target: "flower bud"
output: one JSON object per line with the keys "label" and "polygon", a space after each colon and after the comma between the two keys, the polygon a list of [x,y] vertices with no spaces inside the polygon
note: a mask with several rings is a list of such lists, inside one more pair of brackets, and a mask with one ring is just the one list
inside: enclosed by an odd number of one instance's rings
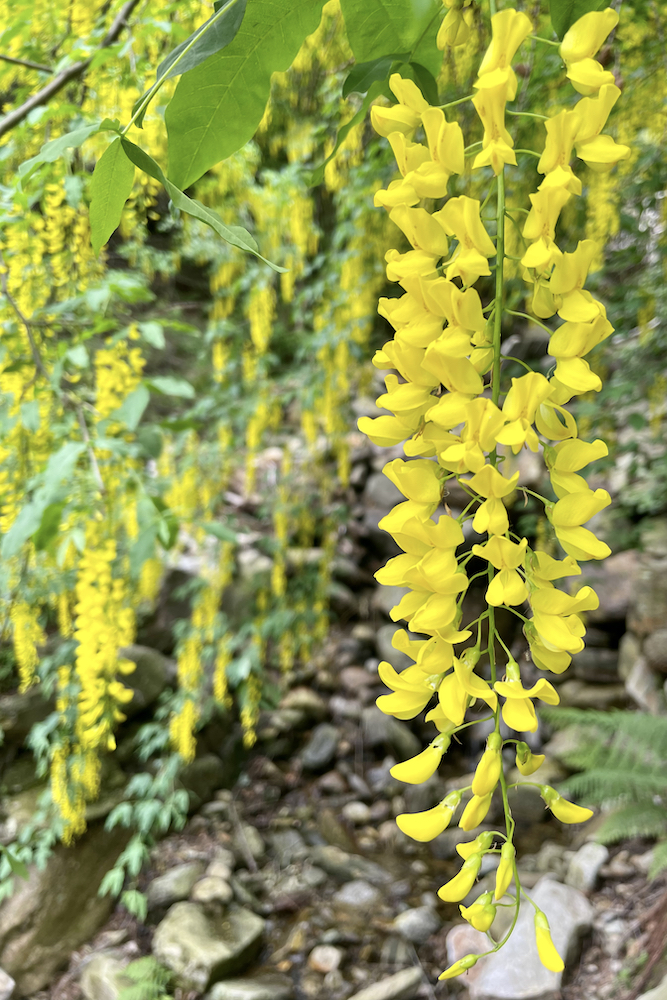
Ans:
{"label": "flower bud", "polygon": [[459,907],[461,914],[468,923],[477,930],[486,933],[491,926],[495,918],[496,912],[496,906],[491,902],[492,896],[492,892],[486,892],[479,896],[477,900],[469,907],[461,905]]}
{"label": "flower bud", "polygon": [[583,822],[589,819],[593,816],[593,811],[587,808],[579,806],[565,799],[553,788],[547,785],[541,785],[540,790],[541,796],[555,817],[564,823],[571,824]]}
{"label": "flower bud", "polygon": [[457,902],[463,899],[470,891],[475,881],[481,865],[482,858],[482,854],[474,854],[465,861],[458,874],[438,890],[438,895],[443,901],[450,902]]}
{"label": "flower bud", "polygon": [[479,796],[473,795],[467,804],[461,816],[459,823],[459,827],[466,831],[472,830],[483,822],[489,810],[493,793],[491,792],[483,796]]}
{"label": "flower bud", "polygon": [[538,910],[535,914],[535,926],[536,940],[539,958],[543,965],[552,972],[561,972],[564,968],[564,963],[556,949],[552,940],[548,920],[546,916],[543,912]]}
{"label": "flower bud", "polygon": [[443,754],[450,742],[448,738],[438,737],[433,743],[418,755],[408,760],[395,765],[389,770],[392,777],[409,784],[419,784],[425,782],[434,774],[438,767]]}
{"label": "flower bud", "polygon": [[484,796],[493,791],[498,782],[502,768],[502,739],[499,733],[493,731],[488,738],[486,748],[478,764],[472,784],[473,795]]}
{"label": "flower bud", "polygon": [[453,964],[439,976],[439,980],[450,979],[458,976],[467,971],[475,965],[480,956],[476,954],[470,953]]}
{"label": "flower bud", "polygon": [[422,842],[427,842],[432,840],[445,830],[449,824],[455,811],[461,800],[461,792],[452,792],[433,808],[423,812],[408,814],[401,814],[396,817],[396,824],[402,832],[413,839]]}
{"label": "flower bud", "polygon": [[517,743],[515,764],[520,773],[524,776],[528,776],[536,772],[541,766],[545,759],[545,755],[534,755],[526,743],[521,741]]}
{"label": "flower bud", "polygon": [[511,882],[514,875],[515,865],[515,850],[514,846],[510,841],[506,841],[501,848],[500,863],[496,872],[496,877],[494,897],[497,903],[505,894]]}
{"label": "flower bud", "polygon": [[457,844],[456,849],[457,853],[465,860],[473,854],[478,853],[484,853],[490,848],[494,838],[494,832],[486,831],[477,836],[473,841],[467,843]]}

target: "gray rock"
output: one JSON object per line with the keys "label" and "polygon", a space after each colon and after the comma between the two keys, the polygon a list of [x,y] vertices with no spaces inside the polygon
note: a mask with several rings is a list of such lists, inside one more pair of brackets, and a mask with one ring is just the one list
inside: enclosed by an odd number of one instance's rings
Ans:
{"label": "gray rock", "polygon": [[298,712],[303,717],[303,725],[324,719],[328,713],[328,709],[326,703],[322,697],[310,688],[304,687],[296,687],[289,691],[281,700],[280,709]]}
{"label": "gray rock", "polygon": [[320,845],[311,850],[311,861],[338,881],[347,882],[357,879],[363,879],[377,886],[384,886],[393,880],[392,875],[377,863],[358,855],[352,855],[333,845]]}
{"label": "gray rock", "polygon": [[613,959],[620,957],[625,948],[627,942],[631,935],[631,931],[629,922],[620,917],[616,917],[604,923],[597,929],[600,936],[602,948],[604,953]]}
{"label": "gray rock", "polygon": [[161,907],[168,907],[175,903],[188,899],[195,884],[203,875],[206,867],[204,862],[195,860],[178,865],[152,880],[147,887],[146,893],[149,909],[155,909]]}
{"label": "gray rock", "polygon": [[619,654],[617,650],[588,646],[573,657],[574,677],[589,683],[615,683],[618,679],[618,664]]}
{"label": "gray rock", "polygon": [[340,966],[345,954],[343,950],[330,944],[322,944],[315,947],[310,953],[308,959],[308,966],[315,971],[325,974],[336,970]]}
{"label": "gray rock", "polygon": [[664,706],[664,701],[657,675],[649,668],[646,658],[642,655],[637,658],[625,682],[626,692],[636,703],[640,708],[653,714],[658,714]]}
{"label": "gray rock", "polygon": [[322,771],[332,763],[336,755],[340,734],[336,727],[328,723],[322,723],[315,728],[300,755],[303,766],[306,770],[318,772]]}
{"label": "gray rock", "polygon": [[4,734],[5,742],[18,745],[22,744],[35,723],[42,722],[52,710],[54,704],[45,698],[41,685],[36,685],[24,692],[15,692],[0,695],[0,730]]}
{"label": "gray rock", "polygon": [[233,891],[228,881],[218,876],[208,876],[202,877],[194,886],[191,893],[191,898],[194,902],[209,903],[217,903],[223,905],[229,904],[233,898]]}
{"label": "gray rock", "polygon": [[307,853],[307,847],[301,835],[296,829],[286,829],[277,831],[272,834],[271,841],[273,852],[280,867],[286,867],[303,856]]}
{"label": "gray rock", "polygon": [[15,981],[2,969],[0,969],[0,1000],[9,1000],[12,996],[15,986]]}
{"label": "gray rock", "polygon": [[640,535],[641,547],[649,554],[656,558],[667,558],[667,519],[662,518],[652,518],[643,520]]}
{"label": "gray rock", "polygon": [[364,742],[368,748],[382,747],[394,753],[398,760],[402,760],[416,755],[423,748],[420,740],[410,729],[405,722],[384,714],[375,706],[371,706],[363,710],[362,717],[362,723]]}
{"label": "gray rock", "polygon": [[381,509],[387,512],[397,504],[405,500],[405,498],[398,488],[381,472],[375,472],[368,477],[362,496],[362,500],[366,507]]}
{"label": "gray rock", "polygon": [[[381,660],[389,661],[399,673],[400,672],[415,663],[408,655],[394,648],[392,644],[392,640],[395,632],[399,630],[400,626],[393,624],[388,624],[380,627],[377,632],[375,638],[377,653]],[[418,638],[415,634],[409,633],[411,638]]]}
{"label": "gray rock", "polygon": [[122,678],[126,686],[133,689],[134,697],[123,710],[130,717],[153,704],[169,682],[176,678],[176,666],[174,662],[155,649],[140,645],[130,645],[119,650],[119,656],[135,663],[135,670],[130,674]]}
{"label": "gray rock", "polygon": [[[535,942],[534,911],[531,905],[524,902],[514,931],[507,943],[500,951],[480,960],[467,976],[471,1000],[555,1000],[559,995],[562,973],[554,973],[544,967],[539,959]],[[567,965],[575,960],[581,936],[591,927],[594,911],[586,897],[576,889],[543,876],[530,893],[535,905],[547,915],[555,947]]]}
{"label": "gray rock", "polygon": [[202,804],[211,800],[215,791],[230,786],[236,776],[231,755],[227,767],[216,754],[208,753],[196,758],[192,763],[186,765],[180,773],[180,781],[189,794],[191,809],[199,808]]}
{"label": "gray rock", "polygon": [[579,849],[570,860],[565,880],[567,885],[573,886],[585,892],[594,889],[597,882],[600,869],[607,861],[609,857],[609,851],[604,845],[593,842],[587,842]]}
{"label": "gray rock", "polygon": [[208,917],[196,903],[182,902],[173,905],[155,931],[152,948],[155,957],[174,972],[183,987],[201,991],[220,979],[240,971],[254,958],[260,947],[265,921],[255,913],[240,907],[231,907],[223,917]]}
{"label": "gray rock", "polygon": [[266,852],[266,846],[263,837],[255,827],[250,824],[240,824],[236,830],[233,839],[234,850],[237,858],[242,862],[246,863],[249,854],[256,862],[263,858]]}
{"label": "gray rock", "polygon": [[301,867],[291,866],[284,875],[279,878],[273,889],[272,896],[297,896],[318,887],[326,882],[328,876],[321,868],[308,864]]}
{"label": "gray rock", "polygon": [[665,976],[657,986],[637,998],[637,1000],[667,1000],[667,976]]}
{"label": "gray rock", "polygon": [[604,565],[588,563],[584,569],[580,585],[591,585],[595,590],[600,600],[599,608],[586,613],[587,620],[594,624],[624,620],[627,616],[634,599],[635,586],[639,573],[639,553],[635,550],[626,550],[612,555],[604,561]]}
{"label": "gray rock", "polygon": [[618,674],[621,680],[625,681],[629,677],[633,667],[641,654],[641,645],[638,638],[631,632],[626,632],[622,637],[619,644]]}
{"label": "gray rock", "polygon": [[346,909],[367,911],[369,912],[381,902],[382,896],[379,890],[363,879],[356,879],[344,884],[334,895],[333,900],[335,905]]}
{"label": "gray rock", "polygon": [[122,990],[132,984],[132,980],[123,973],[128,962],[127,958],[123,958],[119,952],[108,951],[93,954],[83,969],[80,980],[80,987],[87,1000],[116,1000]]}
{"label": "gray rock", "polygon": [[414,908],[408,909],[397,915],[393,923],[394,927],[402,937],[415,944],[423,944],[435,933],[441,928],[441,921],[436,912],[430,906],[421,906]]}
{"label": "gray rock", "polygon": [[633,594],[632,604],[627,619],[628,627],[639,636],[646,636],[664,627],[667,616],[667,556],[656,557],[652,552],[647,551],[641,554]]}
{"label": "gray rock", "polygon": [[423,980],[422,969],[413,967],[402,971],[369,986],[352,996],[348,1000],[413,1000],[417,997],[419,988]]}
{"label": "gray rock", "polygon": [[77,842],[74,850],[58,844],[43,870],[31,867],[28,881],[18,880],[13,895],[0,905],[0,965],[16,982],[16,996],[30,995],[53,981],[56,971],[69,960],[71,953],[93,937],[106,920],[114,903],[110,896],[98,897],[98,889],[105,874],[113,866],[129,838],[129,832],[119,827],[109,833],[98,825],[90,828]]}
{"label": "gray rock", "polygon": [[371,598],[371,608],[389,618],[391,610],[399,603],[405,594],[409,592],[409,588],[397,586],[382,585],[378,585],[375,589]]}
{"label": "gray rock", "polygon": [[606,709],[614,707],[625,707],[628,701],[628,697],[625,686],[621,684],[588,684],[580,680],[572,679],[565,682],[559,686],[559,693],[561,700],[561,705],[569,707]]}
{"label": "gray rock", "polygon": [[345,804],[342,809],[342,815],[344,819],[353,824],[358,825],[365,825],[370,821],[371,813],[369,806],[361,802],[353,801]]}
{"label": "gray rock", "polygon": [[662,628],[650,634],[647,638],[644,643],[643,651],[650,667],[663,673],[667,673],[667,628]]}
{"label": "gray rock", "polygon": [[289,977],[276,973],[266,973],[251,977],[228,979],[215,984],[203,1000],[291,1000],[294,996],[294,987]]}

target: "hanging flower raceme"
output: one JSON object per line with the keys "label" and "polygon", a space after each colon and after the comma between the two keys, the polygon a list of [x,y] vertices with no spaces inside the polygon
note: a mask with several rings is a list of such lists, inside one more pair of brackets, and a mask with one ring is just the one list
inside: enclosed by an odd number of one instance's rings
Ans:
{"label": "hanging flower raceme", "polygon": [[[608,452],[603,441],[584,442],[568,404],[575,395],[601,386],[586,356],[613,331],[603,304],[585,289],[588,272],[600,250],[588,239],[573,249],[557,245],[561,210],[584,189],[572,166],[574,154],[595,169],[606,169],[626,156],[625,148],[601,132],[620,93],[590,62],[616,21],[609,12],[586,16],[570,29],[561,48],[569,77],[587,97],[546,120],[546,142],[537,164],[543,179],[525,208],[523,266],[536,316],[556,319],[548,347],[554,365],[507,381],[503,377],[500,349],[504,303],[505,172],[517,162],[513,138],[505,124],[506,104],[517,96],[517,78],[511,63],[533,27],[527,15],[510,8],[491,17],[491,43],[480,64],[473,100],[484,130],[471,169],[493,168],[497,216],[490,227],[483,202],[464,193],[448,198],[449,178],[464,171],[463,134],[442,108],[431,108],[415,84],[393,74],[390,83],[399,105],[373,110],[372,123],[391,145],[401,177],[374,196],[408,243],[386,253],[387,277],[401,286],[401,295],[381,299],[378,310],[395,332],[373,359],[374,366],[388,372],[378,404],[387,414],[359,420],[359,427],[380,447],[403,444],[406,460],[394,458],[382,470],[405,498],[380,523],[402,550],[375,574],[379,583],[406,590],[390,614],[392,620],[408,622],[415,639],[399,628],[392,645],[413,662],[400,672],[384,660],[378,670],[387,691],[376,700],[381,711],[405,721],[423,713],[438,733],[424,751],[391,767],[392,777],[412,785],[430,780],[458,731],[486,714],[492,726],[470,786],[452,792],[426,810],[397,816],[398,827],[417,842],[431,841],[456,820],[463,831],[475,831],[489,814],[495,794],[508,811],[506,766],[512,759],[523,778],[537,772],[545,760],[521,739],[504,739],[500,722],[519,734],[538,730],[537,704],[558,705],[560,695],[547,677],[563,672],[584,645],[586,612],[597,607],[598,598],[589,586],[561,590],[553,582],[582,574],[577,560],[605,558],[609,548],[585,525],[611,502],[606,490],[590,490],[580,470]],[[460,902],[472,891],[487,853],[501,854],[494,887],[459,909],[475,930],[489,931],[498,903],[508,897],[518,909],[523,893],[517,870],[510,815],[503,832],[485,830],[457,848],[464,865],[438,892],[443,902]],[[556,500],[544,498],[545,518],[565,553],[560,559],[529,546],[529,539],[513,532],[507,507],[521,483],[521,475],[501,465],[525,449],[544,456]],[[528,650],[539,675],[526,684],[518,661],[507,648],[506,667],[499,669],[496,649],[505,644],[496,627],[495,608],[505,608],[522,618]],[[438,44],[459,44],[473,15],[466,4],[448,4]],[[557,790],[537,785],[546,805],[561,822],[582,822],[591,812],[561,798]],[[560,967],[545,915],[537,912],[535,945],[543,962],[553,971]],[[486,608],[472,621],[466,621],[464,599],[473,579],[484,575]],[[447,507],[448,483],[454,477],[471,500],[458,516]],[[470,970],[481,956],[470,954],[447,969],[440,978],[451,978]],[[466,547],[463,526],[488,537]],[[494,271],[495,296],[485,303],[476,285],[485,290]],[[473,557],[487,567],[469,577],[466,567]]]}

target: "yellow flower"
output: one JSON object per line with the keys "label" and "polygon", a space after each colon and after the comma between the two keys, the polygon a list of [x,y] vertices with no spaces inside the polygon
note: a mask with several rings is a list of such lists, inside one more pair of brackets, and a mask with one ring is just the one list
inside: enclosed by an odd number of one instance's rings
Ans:
{"label": "yellow flower", "polygon": [[547,446],[544,451],[546,464],[549,470],[550,480],[555,493],[561,499],[568,494],[572,493],[583,492],[588,488],[585,480],[575,473],[591,462],[608,455],[608,448],[604,441],[598,439],[593,442],[587,442],[576,439],[562,442],[552,448]]}
{"label": "yellow flower", "polygon": [[594,491],[588,490],[567,495],[546,511],[548,517],[554,528],[557,537],[565,552],[577,560],[596,559],[604,559],[611,553],[607,544],[601,541],[590,531],[582,525],[612,502],[607,490],[600,489]]}
{"label": "yellow flower", "polygon": [[564,968],[564,963],[557,951],[553,943],[550,932],[548,920],[545,914],[541,911],[537,910],[535,914],[535,926],[536,940],[539,958],[543,965],[552,972],[561,972]]}
{"label": "yellow flower", "polygon": [[[473,168],[491,166],[496,176],[502,171],[505,164],[516,165],[516,157],[513,147],[513,140],[506,128],[504,119],[507,94],[507,83],[502,83],[497,86],[483,89],[473,98],[472,102],[475,107],[484,127],[484,134],[482,142],[482,151],[475,157]],[[481,85],[479,80],[476,86]]]}
{"label": "yellow flower", "polygon": [[473,854],[486,852],[492,845],[495,835],[492,831],[484,831],[473,840],[465,843],[457,844],[456,849],[457,853],[465,860]]}
{"label": "yellow flower", "polygon": [[476,901],[469,907],[459,906],[462,917],[477,930],[486,933],[492,925],[496,915],[496,906],[491,902],[493,893],[489,891],[480,895]]}
{"label": "yellow flower", "polygon": [[513,100],[516,95],[517,85],[516,75],[511,67],[511,63],[519,47],[532,30],[531,21],[526,15],[511,8],[508,8],[493,15],[491,19],[492,39],[480,65],[476,87],[485,89],[506,86],[508,99]]}
{"label": "yellow flower", "polygon": [[502,738],[498,732],[492,732],[487,739],[486,748],[477,766],[472,784],[473,795],[483,796],[493,791],[499,780],[502,769]]}
{"label": "yellow flower", "polygon": [[458,960],[453,964],[439,976],[439,980],[444,980],[454,978],[466,972],[476,964],[480,957],[479,955],[471,953]]}
{"label": "yellow flower", "polygon": [[529,776],[537,771],[541,766],[545,759],[545,755],[533,754],[528,745],[524,741],[517,742],[515,762],[518,770],[524,776]]}
{"label": "yellow flower", "polygon": [[547,187],[529,195],[532,206],[522,231],[524,237],[532,242],[521,261],[524,267],[533,269],[537,272],[544,272],[562,253],[555,244],[555,227],[562,209],[570,197],[570,192],[562,187]]}
{"label": "yellow flower", "polygon": [[512,379],[512,384],[503,404],[502,414],[507,423],[496,435],[496,440],[500,443],[510,446],[516,455],[525,443],[533,452],[537,452],[539,443],[535,432],[532,426],[537,408],[551,395],[552,388],[546,377],[537,372],[530,372],[523,376]]}
{"label": "yellow flower", "polygon": [[436,771],[440,763],[441,759],[449,744],[449,739],[440,735],[424,750],[413,758],[393,766],[390,771],[391,775],[398,780],[410,784],[420,784],[428,780]]}
{"label": "yellow flower", "polygon": [[439,504],[442,492],[442,481],[437,464],[428,460],[422,459],[406,462],[401,459],[396,459],[384,465],[383,473],[408,499],[421,504]]}
{"label": "yellow flower", "polygon": [[574,174],[570,165],[575,138],[580,122],[574,111],[565,110],[545,122],[547,137],[544,150],[538,164],[538,171],[546,175],[539,189],[554,187],[562,187],[571,193],[581,195],[582,183]]}
{"label": "yellow flower", "polygon": [[405,720],[413,718],[422,711],[434,694],[438,677],[429,677],[417,666],[409,667],[399,674],[394,669],[388,662],[382,661],[378,667],[379,676],[383,683],[394,692],[389,695],[383,695],[377,698],[376,705],[381,711],[398,719]]}
{"label": "yellow flower", "polygon": [[620,96],[620,89],[611,83],[602,86],[597,98],[585,98],[579,101],[573,112],[576,116],[578,124],[575,141],[577,156],[586,162],[589,167],[598,172],[608,172],[620,161],[628,158],[631,153],[630,147],[618,143],[610,136],[600,134],[614,105]]}
{"label": "yellow flower", "polygon": [[412,208],[405,206],[399,206],[391,211],[389,217],[403,232],[415,250],[419,250],[437,257],[445,256],[448,252],[448,242],[444,227],[438,222],[438,213],[430,214],[423,208]]}
{"label": "yellow flower", "polygon": [[408,79],[404,79],[396,73],[390,76],[389,85],[400,104],[388,108],[375,105],[371,108],[371,122],[376,132],[382,136],[387,137],[394,132],[400,132],[406,135],[412,135],[421,122],[421,113],[427,109],[429,105],[414,82]]}
{"label": "yellow flower", "polygon": [[[440,108],[430,107],[422,113],[422,122],[434,164],[449,175],[463,173],[465,164],[464,148],[465,144],[463,134],[460,125],[456,122],[447,122],[444,113]],[[436,211],[435,216],[439,217],[440,213]],[[429,165],[425,165],[423,169],[427,170]]]}
{"label": "yellow flower", "polygon": [[468,649],[463,652],[460,657],[454,657],[454,673],[461,688],[472,698],[478,698],[486,702],[491,711],[495,711],[497,704],[496,696],[488,683],[474,672],[474,667],[479,659],[479,652],[474,649]]}
{"label": "yellow flower", "polygon": [[429,842],[439,835],[449,824],[461,800],[461,793],[456,791],[450,793],[439,803],[434,807],[423,812],[408,814],[401,814],[396,817],[396,824],[402,832],[413,839],[420,842]]}
{"label": "yellow flower", "polygon": [[533,551],[527,548],[525,563],[526,574],[529,581],[534,588],[548,588],[552,585],[551,581],[568,576],[581,575],[581,569],[571,556],[567,556],[562,560],[558,560],[542,551]]}
{"label": "yellow flower", "polygon": [[441,51],[448,47],[455,47],[463,44],[468,40],[474,21],[474,9],[470,6],[473,0],[443,0],[444,6],[449,9],[438,31],[436,39],[436,45]]}
{"label": "yellow flower", "polygon": [[444,902],[457,902],[464,898],[470,891],[475,882],[478,873],[481,866],[482,858],[482,854],[474,854],[465,861],[458,874],[438,890],[438,895]]}
{"label": "yellow flower", "polygon": [[519,477],[518,471],[508,480],[491,465],[485,464],[483,468],[470,479],[465,482],[478,494],[487,498],[476,511],[472,524],[474,530],[481,534],[487,532],[494,535],[504,535],[509,527],[508,515],[501,498],[507,497],[515,488]]}
{"label": "yellow flower", "polygon": [[506,841],[501,848],[500,862],[496,874],[494,897],[496,901],[500,901],[505,894],[514,876],[515,868],[515,849],[513,845],[510,841]]}
{"label": "yellow flower", "polygon": [[[480,472],[486,463],[485,452],[489,452],[495,448],[497,437],[504,423],[502,413],[490,399],[480,398],[464,402],[465,424],[458,443],[448,445],[439,453],[439,461],[445,468],[458,474],[469,471],[475,473]],[[438,418],[443,411],[439,406],[427,412],[426,419]]]}
{"label": "yellow flower", "polygon": [[[479,796],[473,795],[464,809],[459,821],[459,827],[466,831],[473,830],[483,822],[490,808],[493,793],[491,792],[483,796]],[[467,893],[463,893],[459,898],[463,898]]]}
{"label": "yellow flower", "polygon": [[585,633],[585,628],[579,616],[580,611],[593,610],[599,606],[598,598],[593,589],[587,586],[580,589],[574,597],[552,587],[534,591],[530,596],[530,601],[533,611],[532,625],[535,629],[541,643],[548,649],[556,651],[564,651],[570,654],[580,652],[584,645],[582,637]]}
{"label": "yellow flower", "polygon": [[565,799],[553,788],[547,785],[542,785],[540,788],[540,794],[548,807],[557,819],[564,823],[569,824],[584,822],[593,816],[593,810],[579,806]]}
{"label": "yellow flower", "polygon": [[451,281],[455,277],[460,276],[464,285],[472,284],[478,277],[490,274],[488,258],[494,256],[496,252],[494,245],[485,229],[480,217],[480,201],[466,196],[460,196],[449,200],[441,211],[441,215],[448,232],[456,237],[459,245],[447,269],[446,278]]}
{"label": "yellow flower", "polygon": [[500,572],[494,576],[486,592],[486,601],[493,606],[522,604],[529,595],[524,582],[516,570],[524,560],[528,540],[524,537],[518,545],[505,537],[495,535],[484,545],[475,544],[472,548],[473,554],[489,561]]}
{"label": "yellow flower", "polygon": [[559,695],[551,684],[542,677],[530,688],[525,689],[519,677],[497,682],[494,686],[498,694],[506,699],[502,709],[502,715],[505,722],[509,727],[519,732],[536,731],[538,727],[538,723],[533,703],[531,699],[535,698],[552,705],[558,704],[560,700]]}
{"label": "yellow flower", "polygon": [[560,47],[560,53],[567,66],[567,75],[578,92],[584,94],[596,93],[602,85],[614,83],[613,73],[604,70],[600,63],[592,58],[598,50],[607,36],[618,24],[618,13],[609,7],[603,11],[592,11],[584,15],[575,22],[566,33]]}

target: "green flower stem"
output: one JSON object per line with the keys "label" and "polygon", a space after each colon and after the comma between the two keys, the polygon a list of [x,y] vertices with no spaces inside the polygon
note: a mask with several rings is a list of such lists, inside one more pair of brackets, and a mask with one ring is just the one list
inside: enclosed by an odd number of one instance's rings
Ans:
{"label": "green flower stem", "polygon": [[437,107],[443,110],[459,105],[471,100],[476,95],[472,94],[459,99],[445,104]]}
{"label": "green flower stem", "polygon": [[501,355],[501,360],[512,361],[521,365],[529,372],[531,373],[535,370],[532,368],[522,360],[512,356],[505,355]]}
{"label": "green flower stem", "polygon": [[537,113],[528,112],[522,111],[516,111],[506,108],[506,113],[510,115],[517,116],[528,117],[540,120],[548,120],[549,116],[544,115]]}
{"label": "green flower stem", "polygon": [[542,154],[535,151],[529,149],[517,148],[514,153],[520,153],[530,155],[537,158],[541,158]]}
{"label": "green flower stem", "polygon": [[509,314],[518,317],[523,318],[539,326],[551,335],[555,332],[535,317],[523,312],[506,309],[505,311]]}
{"label": "green flower stem", "polygon": [[529,36],[532,40],[546,44],[551,46],[560,47],[561,42],[547,39],[540,36],[534,35]]}

